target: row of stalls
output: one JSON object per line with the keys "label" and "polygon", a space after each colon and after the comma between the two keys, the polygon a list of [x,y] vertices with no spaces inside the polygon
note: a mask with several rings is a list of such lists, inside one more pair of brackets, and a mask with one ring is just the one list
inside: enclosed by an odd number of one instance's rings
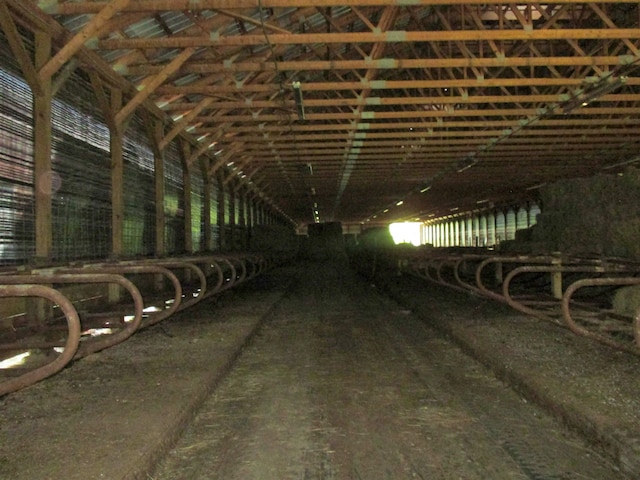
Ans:
{"label": "row of stalls", "polygon": [[142,329],[153,326],[177,313],[247,282],[282,261],[282,256],[248,254],[208,254],[167,258],[91,263],[75,263],[37,268],[9,267],[0,271],[0,304],[3,312],[0,329],[0,396],[33,384],[58,372],[74,361],[123,342]]}
{"label": "row of stalls", "polygon": [[440,248],[422,247],[418,248],[393,248],[370,250],[355,262],[363,272],[373,277],[383,271],[412,275],[432,284],[459,292],[489,299],[509,306],[519,312],[566,329],[612,348],[640,356],[640,263],[631,259],[597,256],[582,256],[557,253],[551,254],[507,254],[480,248]]}

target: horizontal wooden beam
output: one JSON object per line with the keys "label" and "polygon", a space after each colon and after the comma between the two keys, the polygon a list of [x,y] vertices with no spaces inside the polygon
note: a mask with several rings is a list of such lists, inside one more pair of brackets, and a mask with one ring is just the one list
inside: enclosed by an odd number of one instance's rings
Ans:
{"label": "horizontal wooden beam", "polygon": [[[516,120],[532,117],[539,117],[541,114],[540,110],[533,108],[514,108],[510,109],[487,109],[479,110],[467,109],[435,111],[431,110],[415,111],[393,111],[330,113],[322,114],[306,114],[307,122],[338,120],[356,120],[361,118],[367,120],[434,118],[447,118],[456,117],[479,118],[478,122],[482,122],[484,118],[495,117],[512,117]],[[229,122],[238,123],[243,122],[256,124],[264,121],[271,122],[284,120],[282,115],[230,115],[218,117],[196,117],[195,122],[211,125],[220,122]],[[640,115],[640,106],[635,107],[587,107],[567,113],[568,116],[579,115]],[[562,108],[558,107],[553,110],[549,110],[548,114],[558,115],[563,114]],[[297,117],[291,116],[291,121],[295,121]]]}
{"label": "horizontal wooden beam", "polygon": [[[352,121],[321,126],[324,132],[339,131],[346,132],[357,131],[396,130],[405,130],[409,128],[422,129],[443,129],[460,128],[464,129],[481,127],[488,128],[513,126],[513,120],[496,120],[482,121],[480,125],[475,121],[458,121],[448,119],[442,122],[431,121],[427,122],[420,121],[404,122],[378,122],[372,123]],[[584,119],[570,117],[560,119],[538,120],[534,126],[528,128],[549,127],[591,126],[618,125],[638,125],[638,118],[629,117]],[[241,125],[234,127],[234,132],[239,134],[260,132],[269,133],[296,132],[317,132],[318,125],[308,124],[289,125],[261,124],[257,127],[253,125]],[[219,126],[195,129],[194,133],[200,134],[218,131]]]}
{"label": "horizontal wooden beam", "polygon": [[[426,31],[347,32],[329,33],[285,34],[268,34],[268,42],[272,45],[331,44],[390,43],[421,42],[457,42],[480,41],[532,41],[606,39],[610,40],[621,39],[640,39],[640,28],[576,29],[517,29]],[[180,36],[149,38],[107,39],[98,42],[96,48],[104,50],[211,47],[234,46],[254,46],[268,44],[263,33],[259,34],[220,36],[215,35],[194,37]]]}
{"label": "horizontal wooden beam", "polygon": [[[628,65],[637,59],[633,56],[621,55],[619,56],[585,56],[525,57],[445,58],[403,59],[387,58],[364,60],[343,60],[321,61],[317,60],[299,61],[278,61],[277,66],[273,61],[237,62],[224,63],[208,62],[190,62],[181,67],[180,72],[201,74],[216,73],[261,72],[288,71],[330,71],[372,69],[382,70],[397,69],[477,68],[509,67],[562,66],[605,66]],[[146,75],[159,72],[162,67],[146,64],[119,68],[120,74],[133,76]]]}
{"label": "horizontal wooden beam", "polygon": [[[550,78],[546,77],[532,78],[482,78],[434,80],[386,80],[351,82],[307,82],[302,85],[305,92],[320,91],[357,91],[407,89],[435,89],[468,88],[553,86],[558,87],[580,87],[585,79],[577,78]],[[158,88],[157,93],[165,95],[178,94],[193,94],[212,95],[241,92],[248,93],[276,93],[280,91],[281,86],[277,84],[254,84],[225,85],[164,85]],[[625,85],[640,85],[640,77],[629,77]]]}
{"label": "horizontal wooden beam", "polygon": [[167,64],[160,73],[150,79],[149,82],[139,87],[140,89],[136,95],[116,114],[115,119],[117,124],[122,124],[133,111],[150,97],[156,89],[184,63],[195,51],[195,49],[189,48],[184,50]]}
{"label": "horizontal wooden beam", "polygon": [[52,57],[39,71],[39,75],[42,80],[50,78],[84,46],[97,39],[95,36],[108,20],[129,4],[131,0],[112,0],[105,5],[91,20]]}
{"label": "horizontal wooden beam", "polygon": [[[437,106],[467,104],[485,105],[506,103],[513,104],[536,103],[534,104],[560,102],[564,98],[557,94],[553,95],[526,94],[512,95],[438,96],[437,97],[421,96],[386,97],[374,97],[322,99],[304,99],[304,109],[319,108],[368,106],[426,106]],[[282,109],[283,108],[290,109],[293,114],[296,107],[294,100],[283,102],[279,100],[228,101],[213,102],[212,98],[208,106],[213,110],[234,110],[239,109],[246,110],[270,108]],[[640,102],[640,92],[638,93],[612,94],[603,95],[593,102]],[[191,103],[180,103],[176,104],[169,104],[162,109],[165,111],[191,111],[197,108],[199,104]]]}

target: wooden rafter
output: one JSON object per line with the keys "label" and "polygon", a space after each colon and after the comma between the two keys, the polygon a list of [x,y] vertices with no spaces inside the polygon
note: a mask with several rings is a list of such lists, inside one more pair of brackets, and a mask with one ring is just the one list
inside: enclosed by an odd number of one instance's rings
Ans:
{"label": "wooden rafter", "polygon": [[115,116],[115,120],[117,124],[124,122],[129,115],[148,98],[152,95],[157,88],[161,85],[195,52],[195,49],[191,48],[184,50],[177,56],[159,73],[148,82],[142,86],[137,95],[132,98]]}
{"label": "wooden rafter", "polygon": [[131,0],[112,0],[101,9],[82,30],[78,33],[70,40],[39,70],[38,74],[41,80],[50,78],[85,45],[89,42],[95,41],[94,37],[103,27],[106,21],[112,17],[127,6]]}

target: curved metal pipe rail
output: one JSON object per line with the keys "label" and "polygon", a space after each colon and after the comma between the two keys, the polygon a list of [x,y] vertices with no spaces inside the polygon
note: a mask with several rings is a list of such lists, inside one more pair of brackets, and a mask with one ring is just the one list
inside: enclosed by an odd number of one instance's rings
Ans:
{"label": "curved metal pipe rail", "polygon": [[[458,285],[466,291],[478,293],[478,289],[476,285],[464,280],[460,271],[462,267],[467,265],[467,262],[471,262],[480,263],[488,258],[496,255],[492,253],[488,253],[486,254],[462,254],[454,264],[454,272],[453,270],[454,277]],[[479,265],[473,266],[473,280],[475,281],[476,270]]]}
{"label": "curved metal pipe rail", "polygon": [[[131,281],[120,275],[111,274],[81,273],[36,273],[27,275],[0,275],[0,284],[8,285],[33,284],[47,285],[58,284],[75,284],[108,283],[118,284],[131,294],[134,304],[134,318],[114,334],[103,335],[99,339],[83,342],[76,353],[75,358],[80,358],[122,342],[131,336],[140,326],[142,319],[144,306],[142,297],[138,289]],[[12,345],[4,344],[2,349],[12,349]]]}
{"label": "curved metal pipe rail", "polygon": [[[503,282],[502,291],[506,303],[513,308],[523,313],[534,316],[540,319],[564,326],[564,322],[558,319],[562,316],[561,305],[561,299],[552,299],[535,301],[523,299],[517,300],[511,295],[510,290],[511,282],[516,276],[528,273],[564,273],[611,274],[615,273],[622,274],[632,273],[633,270],[624,265],[608,264],[599,265],[579,265],[533,266],[530,265],[518,267],[508,273]],[[555,315],[531,307],[531,305],[541,305],[547,307],[547,311],[556,307]]]}
{"label": "curved metal pipe rail", "polygon": [[[590,338],[613,348],[640,355],[640,307],[636,312],[630,326],[621,315],[609,313],[606,326],[596,318],[606,313],[601,306],[582,301],[578,302],[572,299],[578,289],[589,287],[640,285],[640,277],[630,276],[640,273],[640,263],[629,259],[588,257],[584,258],[556,254],[548,255],[504,255],[475,253],[467,254],[458,252],[444,253],[429,252],[435,254],[412,258],[402,267],[404,271],[436,284],[463,291],[470,291],[506,304],[518,311],[569,329],[575,333]],[[545,288],[551,286],[550,291],[542,292],[539,285],[534,286],[519,281],[519,287],[526,286],[525,295],[518,297],[512,293],[514,278],[527,273],[536,274],[549,274],[549,281],[545,281]],[[474,285],[464,280],[461,270],[467,262],[475,262]],[[486,269],[495,264],[494,275],[501,291],[491,290],[485,284],[488,277]],[[629,345],[606,334],[608,330],[631,335],[635,344]],[[580,276],[608,275],[608,278],[585,278],[568,280],[562,276],[567,273]],[[576,318],[580,318],[588,325],[583,327]],[[563,292],[563,280],[570,286]],[[502,269],[504,264],[509,264],[506,272]],[[452,272],[455,284],[449,279]],[[611,324],[615,319],[616,325]]]}
{"label": "curved metal pipe rail", "polygon": [[[207,293],[210,288],[208,284],[207,279],[203,271],[195,263],[187,261],[167,260],[162,260],[157,263],[157,265],[169,269],[180,269],[191,272],[197,277],[199,283],[199,287],[197,290],[197,295],[192,295],[190,298],[183,300],[176,311],[182,311],[195,305],[205,299]],[[182,292],[184,292],[185,288],[181,288]]]}
{"label": "curved metal pipe rail", "polygon": [[[69,333],[63,354],[58,356],[55,361],[13,380],[0,384],[0,395],[30,385],[59,371],[74,358],[79,358],[119,343],[130,337],[137,330],[157,323],[176,312],[192,306],[208,297],[234,287],[255,277],[271,267],[273,262],[258,254],[221,254],[220,253],[173,258],[126,260],[115,262],[61,265],[53,265],[24,273],[22,269],[15,267],[0,270],[0,297],[19,296],[39,296],[59,305],[67,319]],[[103,336],[99,339],[80,343],[82,332],[81,320],[72,302],[60,292],[47,285],[60,284],[94,283],[115,283],[129,291],[133,299],[135,314],[133,319],[115,333]],[[174,297],[170,307],[143,317],[144,303],[141,292],[135,284],[123,276],[139,274],[163,275],[173,285]],[[184,300],[185,285],[195,275],[199,284],[193,297]],[[4,349],[29,349],[29,341],[0,346]],[[176,275],[175,270],[187,271],[184,282]],[[215,280],[208,286],[208,280],[215,276]],[[53,346],[53,342],[48,342],[47,346]]]}
{"label": "curved metal pipe rail", "polygon": [[534,263],[538,264],[542,263],[551,265],[561,262],[560,257],[550,256],[493,256],[484,260],[477,266],[475,274],[475,280],[476,284],[472,289],[480,294],[493,299],[502,303],[506,303],[504,296],[488,288],[484,283],[482,278],[484,270],[488,265],[496,264],[496,278],[502,285],[502,267],[504,263],[508,263],[515,264],[515,263],[526,264]]}
{"label": "curved metal pipe rail", "polygon": [[87,264],[79,268],[62,268],[55,270],[60,273],[77,274],[107,274],[122,275],[131,274],[135,275],[148,274],[157,274],[162,275],[170,281],[174,289],[174,297],[170,307],[157,312],[152,312],[146,317],[143,315],[141,324],[138,329],[142,329],[155,324],[169,317],[179,309],[182,301],[182,286],[176,275],[171,271],[163,266],[155,265],[132,265],[121,263],[107,263],[103,264]]}
{"label": "curved metal pipe rail", "polygon": [[38,297],[43,298],[59,306],[66,319],[68,332],[62,353],[53,360],[45,365],[0,383],[0,396],[13,392],[31,385],[60,371],[73,359],[78,349],[81,335],[80,319],[76,310],[70,300],[58,291],[48,286],[28,284],[30,285],[0,285],[0,297]]}
{"label": "curved metal pipe rail", "polygon": [[633,335],[635,345],[631,345],[615,340],[610,337],[586,328],[578,324],[571,314],[571,298],[577,290],[585,287],[594,286],[609,286],[616,285],[620,286],[631,285],[640,285],[640,277],[618,277],[616,278],[594,278],[578,280],[570,285],[564,293],[561,304],[563,317],[568,328],[575,333],[592,339],[610,347],[632,353],[636,355],[640,355],[640,307],[636,312],[629,329]]}
{"label": "curved metal pipe rail", "polygon": [[[168,265],[172,268],[189,267],[196,275],[200,281],[200,287],[198,296],[188,300],[188,304],[183,308],[187,308],[219,292],[223,284],[224,279],[224,275],[222,270],[214,256],[208,254],[203,256],[193,256],[179,257],[167,260],[158,260],[159,264]],[[207,274],[214,270],[216,278],[215,283],[208,282],[211,276]]]}
{"label": "curved metal pipe rail", "polygon": [[223,272],[223,282],[218,291],[221,292],[229,289],[233,287],[236,283],[238,277],[236,269],[234,265],[226,256],[220,255],[216,255],[211,257],[218,263]]}

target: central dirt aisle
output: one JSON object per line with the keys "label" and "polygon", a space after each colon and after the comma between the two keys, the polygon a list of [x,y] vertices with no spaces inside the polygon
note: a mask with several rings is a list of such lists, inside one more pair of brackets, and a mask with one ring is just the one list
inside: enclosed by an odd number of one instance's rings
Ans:
{"label": "central dirt aisle", "polygon": [[151,478],[156,480],[177,479],[269,480],[298,479],[610,479],[622,477],[579,440],[565,433],[559,425],[493,378],[491,374],[393,302],[379,295],[370,285],[338,265],[311,264],[299,270],[297,281],[241,356],[233,369],[199,412],[190,428]]}

